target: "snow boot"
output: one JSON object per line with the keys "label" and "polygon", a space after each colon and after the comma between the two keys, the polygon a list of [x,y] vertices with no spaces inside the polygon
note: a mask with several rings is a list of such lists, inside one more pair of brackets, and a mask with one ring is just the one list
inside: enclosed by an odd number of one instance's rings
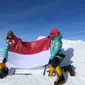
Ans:
{"label": "snow boot", "polygon": [[46,72],[49,72],[48,76],[51,76],[49,77],[53,76],[54,72],[55,74],[55,68],[50,65],[49,70]]}
{"label": "snow boot", "polygon": [[75,76],[75,73],[73,65],[70,65],[62,67],[64,68],[64,71],[68,71],[70,75],[71,76]]}
{"label": "snow boot", "polygon": [[63,73],[54,83],[54,85],[61,85],[65,83],[65,79]]}

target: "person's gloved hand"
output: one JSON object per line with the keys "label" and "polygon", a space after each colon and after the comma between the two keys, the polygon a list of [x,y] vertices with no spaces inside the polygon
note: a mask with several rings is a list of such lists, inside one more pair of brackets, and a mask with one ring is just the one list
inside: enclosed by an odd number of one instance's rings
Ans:
{"label": "person's gloved hand", "polygon": [[46,37],[49,38],[50,38],[50,34],[49,36]]}
{"label": "person's gloved hand", "polygon": [[6,63],[7,62],[7,58],[4,58],[3,61],[3,63]]}

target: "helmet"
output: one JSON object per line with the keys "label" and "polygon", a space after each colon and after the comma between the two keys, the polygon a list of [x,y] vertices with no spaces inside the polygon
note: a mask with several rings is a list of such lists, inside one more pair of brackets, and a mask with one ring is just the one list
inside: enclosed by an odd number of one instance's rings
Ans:
{"label": "helmet", "polygon": [[58,37],[59,31],[55,28],[53,28],[50,32],[50,34],[55,34],[56,37]]}
{"label": "helmet", "polygon": [[8,72],[8,68],[5,63],[1,62],[3,63],[0,63],[0,77],[1,79],[7,76]]}

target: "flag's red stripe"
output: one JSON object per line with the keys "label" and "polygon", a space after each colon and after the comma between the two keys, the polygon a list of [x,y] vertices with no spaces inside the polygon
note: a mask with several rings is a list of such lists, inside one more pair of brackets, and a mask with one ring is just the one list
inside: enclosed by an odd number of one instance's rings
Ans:
{"label": "flag's red stripe", "polygon": [[30,42],[24,42],[20,39],[19,38],[15,38],[13,43],[11,45],[9,49],[9,51],[14,52],[21,54],[26,54],[24,55],[30,54],[34,54],[38,53],[42,51],[48,50],[50,45],[50,39],[49,38],[45,38],[38,40]]}

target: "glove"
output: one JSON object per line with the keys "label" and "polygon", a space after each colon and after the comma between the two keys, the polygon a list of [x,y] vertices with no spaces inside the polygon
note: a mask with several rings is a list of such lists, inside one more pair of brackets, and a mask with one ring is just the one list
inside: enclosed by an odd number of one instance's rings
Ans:
{"label": "glove", "polygon": [[49,58],[49,63],[47,64],[51,64],[52,60],[50,59]]}
{"label": "glove", "polygon": [[50,34],[49,36],[46,37],[49,38],[50,38]]}
{"label": "glove", "polygon": [[7,58],[4,58],[3,61],[3,63],[6,63],[7,62]]}

